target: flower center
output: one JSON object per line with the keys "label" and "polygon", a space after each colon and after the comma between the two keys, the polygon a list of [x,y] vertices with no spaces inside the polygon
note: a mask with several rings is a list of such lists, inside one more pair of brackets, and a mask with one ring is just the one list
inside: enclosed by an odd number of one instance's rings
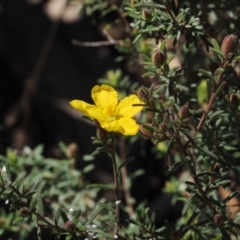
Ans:
{"label": "flower center", "polygon": [[108,106],[107,111],[107,116],[108,114],[107,121],[110,122],[116,120],[116,118],[115,114],[116,110],[115,106],[110,106],[112,105]]}

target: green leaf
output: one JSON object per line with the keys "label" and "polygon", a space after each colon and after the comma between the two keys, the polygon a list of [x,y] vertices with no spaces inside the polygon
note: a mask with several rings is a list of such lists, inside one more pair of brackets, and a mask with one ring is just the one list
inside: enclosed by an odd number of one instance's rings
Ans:
{"label": "green leaf", "polygon": [[172,228],[168,220],[165,220],[164,223],[165,226],[170,233],[172,230]]}
{"label": "green leaf", "polygon": [[42,240],[41,228],[39,227],[37,227],[37,238],[38,240]]}
{"label": "green leaf", "polygon": [[97,155],[102,152],[108,152],[108,147],[106,146],[102,146],[104,147],[98,147],[91,155],[95,156],[96,155]]}
{"label": "green leaf", "polygon": [[196,171],[194,166],[192,162],[188,160],[187,163],[189,170],[192,176],[196,176]]}
{"label": "green leaf", "polygon": [[197,212],[196,210],[188,220],[186,224],[186,226],[189,226],[194,220],[198,215],[198,214],[201,212],[197,210]]}
{"label": "green leaf", "polygon": [[215,176],[218,174],[214,172],[202,171],[204,172],[200,172],[200,173],[196,175],[199,177],[204,176],[202,177],[207,176],[208,177]]}
{"label": "green leaf", "polygon": [[81,210],[77,210],[74,216],[73,221],[75,222],[76,221],[77,222],[78,221],[80,216],[82,212]]}
{"label": "green leaf", "polygon": [[133,157],[131,157],[129,158],[122,163],[118,166],[118,171],[119,171],[125,166],[129,163],[133,161],[135,158]]}
{"label": "green leaf", "polygon": [[82,170],[83,173],[85,174],[93,170],[94,168],[94,164],[89,164],[85,166]]}
{"label": "green leaf", "polygon": [[59,221],[60,215],[61,217],[61,212],[62,206],[60,205],[57,210],[55,216],[55,221],[54,219],[55,222],[56,227],[57,226]]}
{"label": "green leaf", "polygon": [[128,219],[128,223],[129,222],[133,224],[138,226],[139,225],[138,221],[137,221],[134,219]]}
{"label": "green leaf", "polygon": [[190,9],[188,8],[185,9],[177,15],[176,19],[178,23],[179,21],[179,23],[183,21],[184,21],[186,16]]}
{"label": "green leaf", "polygon": [[196,145],[195,146],[196,148],[203,152],[208,156],[216,160],[218,159],[218,157],[207,149],[205,148],[200,147]]}
{"label": "green leaf", "polygon": [[44,216],[44,211],[42,199],[39,193],[38,192],[36,197],[37,203],[37,209],[39,213],[43,216]]}
{"label": "green leaf", "polygon": [[98,202],[97,205],[99,205],[99,206],[108,210],[114,213],[115,213],[115,209],[110,206],[110,204],[107,204],[102,202]]}
{"label": "green leaf", "polygon": [[221,51],[218,50],[213,48],[210,48],[211,51],[215,53],[216,53],[220,60],[222,60],[224,57]]}
{"label": "green leaf", "polygon": [[151,72],[147,72],[143,74],[142,77],[143,78],[151,76],[156,75],[155,73]]}
{"label": "green leaf", "polygon": [[9,182],[11,181],[11,174],[9,164],[8,162],[6,165],[2,167],[1,173],[3,177],[3,179]]}
{"label": "green leaf", "polygon": [[196,184],[193,182],[187,181],[184,182],[188,185],[194,186],[195,188]]}
{"label": "green leaf", "polygon": [[65,154],[67,153],[67,147],[65,143],[61,142],[58,143],[58,144],[62,152]]}
{"label": "green leaf", "polygon": [[214,48],[215,49],[221,52],[221,49],[216,39],[212,38],[212,40],[211,38],[212,44]]}
{"label": "green leaf", "polygon": [[160,17],[161,15],[161,18],[164,18],[172,20],[171,16],[167,13],[163,11],[156,9],[158,10],[154,10],[159,14]]}
{"label": "green leaf", "polygon": [[224,87],[225,87],[226,83],[226,81],[223,81],[219,87],[218,88],[216,92],[215,91],[215,96],[217,96],[222,92]]}
{"label": "green leaf", "polygon": [[223,110],[219,110],[217,111],[216,111],[211,114],[207,116],[206,120],[206,124],[209,125],[216,117],[220,117],[221,114],[225,112]]}
{"label": "green leaf", "polygon": [[32,190],[36,189],[42,180],[43,179],[38,179],[40,180],[35,181],[33,185],[31,186],[30,190]]}
{"label": "green leaf", "polygon": [[93,221],[103,209],[103,207],[99,207],[95,209],[96,210],[92,212],[89,217],[86,223],[86,225],[88,225],[92,223]]}
{"label": "green leaf", "polygon": [[175,58],[174,54],[173,56],[171,56],[168,58],[167,59],[165,62],[166,66],[167,65]]}
{"label": "green leaf", "polygon": [[213,74],[212,73],[212,72],[204,70],[205,69],[199,69],[199,72],[203,74],[203,76],[207,77],[208,78],[214,83],[215,83],[215,79]]}
{"label": "green leaf", "polygon": [[71,235],[73,239],[74,240],[79,240],[78,236],[74,233],[71,233]]}
{"label": "green leaf", "polygon": [[160,51],[163,52],[164,52],[166,43],[166,40],[163,40],[161,43],[160,47]]}
{"label": "green leaf", "polygon": [[146,62],[152,62],[152,61],[151,57],[150,57],[145,54],[140,54],[141,59]]}
{"label": "green leaf", "polygon": [[239,195],[239,192],[235,191],[237,192],[234,192],[224,199],[222,202],[225,203],[225,204],[233,198]]}
{"label": "green leaf", "polygon": [[68,220],[69,222],[69,220],[66,213],[63,211],[63,209],[60,210],[61,217],[64,223],[66,223]]}
{"label": "green leaf", "polygon": [[25,198],[29,198],[33,196],[37,191],[38,190],[33,190],[35,191],[31,191],[25,194]]}
{"label": "green leaf", "polygon": [[225,70],[226,69],[219,67],[221,68],[217,68],[215,71],[216,76],[217,75],[222,74]]}
{"label": "green leaf", "polygon": [[228,234],[227,230],[222,227],[219,227],[220,230],[222,235],[222,239],[227,240],[231,240],[230,234]]}
{"label": "green leaf", "polygon": [[30,202],[29,206],[31,211],[34,210],[35,210],[36,204],[36,198],[33,196]]}
{"label": "green leaf", "polygon": [[14,225],[23,220],[24,218],[20,216],[18,217],[17,217],[13,220],[12,224]]}
{"label": "green leaf", "polygon": [[182,212],[182,216],[185,215],[185,214],[187,211],[191,203],[193,196],[194,198],[195,193],[190,193],[190,194],[183,208]]}
{"label": "green leaf", "polygon": [[108,190],[113,190],[113,187],[105,184],[89,184],[85,187],[88,189],[98,188]]}
{"label": "green leaf", "polygon": [[186,136],[193,146],[195,145],[195,142],[191,135],[190,135],[188,130],[182,129],[180,129],[180,133],[181,132]]}
{"label": "green leaf", "polygon": [[141,37],[141,34],[138,34],[135,38],[133,42],[134,45]]}

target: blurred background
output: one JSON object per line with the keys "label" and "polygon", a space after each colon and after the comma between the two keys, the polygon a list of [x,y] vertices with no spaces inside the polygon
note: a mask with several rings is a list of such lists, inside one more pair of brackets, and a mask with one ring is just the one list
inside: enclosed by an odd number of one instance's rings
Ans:
{"label": "blurred background", "polygon": [[[1,81],[0,94],[0,154],[5,154],[7,148],[11,147],[20,151],[26,146],[33,148],[40,144],[44,144],[44,155],[48,157],[61,158],[58,142],[63,142],[67,145],[73,143],[78,146],[78,157],[77,166],[80,170],[86,163],[81,160],[83,155],[91,153],[95,148],[91,141],[91,136],[95,136],[95,127],[82,119],[81,115],[69,106],[69,100],[80,99],[92,102],[90,93],[93,86],[97,84],[97,80],[105,76],[107,71],[119,69],[125,74],[129,74],[131,81],[141,84],[147,84],[141,78],[141,69],[128,65],[127,61],[116,62],[115,60],[119,53],[112,44],[104,45],[100,44],[96,47],[80,46],[73,44],[73,40],[91,43],[109,40],[102,30],[105,23],[104,19],[99,20],[97,12],[94,16],[88,16],[80,10],[83,6],[82,1],[76,1],[72,4],[67,6],[67,0],[51,0],[47,1],[33,0],[2,0],[0,4],[0,77]],[[172,197],[161,192],[166,179],[164,172],[164,161],[156,161],[155,155],[151,150],[151,142],[135,142],[129,150],[128,156],[135,156],[136,160],[129,164],[128,171],[133,172],[137,169],[144,169],[145,173],[133,181],[132,194],[137,199],[137,203],[144,200],[150,200],[153,210],[162,208],[157,220],[158,225],[162,224],[164,219],[175,219],[180,210],[178,206],[172,207],[170,201]],[[112,167],[109,161],[101,161],[105,156],[100,154],[95,161],[95,169],[88,174],[88,181],[107,183],[112,182]],[[118,26],[112,30],[111,35],[116,41],[124,37],[124,26]],[[109,14],[108,21],[115,20],[118,16]],[[144,155],[140,153],[139,149],[144,150]]]}
{"label": "blurred background", "polygon": [[[91,90],[100,78],[108,78],[116,76],[127,83],[124,79],[125,74],[129,76],[129,81],[133,84],[149,86],[154,80],[150,78],[142,78],[143,69],[140,65],[139,51],[134,52],[129,26],[128,18],[124,16],[120,5],[125,1],[110,0],[109,3],[115,10],[102,15],[101,10],[107,11],[106,1],[82,0],[1,0],[0,5],[0,149],[0,155],[6,155],[11,147],[21,153],[26,145],[33,149],[40,144],[44,145],[43,155],[47,158],[53,158],[60,159],[64,158],[59,143],[65,143],[68,150],[78,148],[76,166],[80,172],[88,163],[83,160],[83,156],[90,154],[97,148],[92,144],[91,137],[96,135],[96,127],[83,119],[80,113],[70,107],[69,100],[79,99],[91,102]],[[135,207],[141,202],[148,201],[152,211],[157,209],[156,225],[161,226],[166,218],[171,222],[180,216],[182,204],[178,202],[172,206],[172,194],[161,191],[168,179],[165,174],[166,167],[163,157],[152,150],[152,143],[140,137],[132,144],[127,144],[126,151],[126,157],[134,156],[135,160],[127,165],[127,170],[130,175],[140,168],[145,171],[132,181],[131,191],[132,195],[136,200]],[[208,38],[215,37],[219,43],[229,34],[233,33],[239,36],[238,19],[240,9],[235,0],[229,1],[221,0],[221,4],[215,5],[216,1],[198,1],[198,5],[191,1],[186,1],[196,16],[202,11],[201,20],[204,24],[204,30]],[[165,43],[169,54],[176,55],[171,64],[188,69],[183,79],[189,83],[206,82],[198,73],[199,67],[214,72],[218,65],[218,59],[206,51],[206,41],[198,40],[196,47],[185,48],[185,41],[189,36],[182,36],[174,49],[171,39]],[[104,154],[99,154],[94,162],[95,168],[87,173],[87,182],[108,184],[113,182],[112,166]],[[141,41],[137,47],[151,54],[152,49],[156,42],[150,43],[146,41]],[[238,73],[233,76],[239,85],[239,66]],[[17,234],[9,236],[5,239],[18,239]],[[1,208],[0,210],[0,231],[3,218]],[[204,109],[204,101],[198,100],[199,106]],[[52,235],[47,232],[45,239],[51,239]],[[36,239],[35,233],[27,239]],[[7,209],[5,202],[0,202],[2,206]],[[206,86],[202,91],[206,97]],[[110,28],[108,23],[114,23]],[[118,148],[121,149],[121,140]],[[177,172],[177,178],[181,173]],[[100,4],[95,6],[96,1]],[[182,1],[171,1],[177,3]]]}

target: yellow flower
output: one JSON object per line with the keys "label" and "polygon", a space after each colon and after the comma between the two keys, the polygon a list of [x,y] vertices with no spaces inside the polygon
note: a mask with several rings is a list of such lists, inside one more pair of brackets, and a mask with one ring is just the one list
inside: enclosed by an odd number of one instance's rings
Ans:
{"label": "yellow flower", "polygon": [[102,86],[97,85],[92,88],[91,95],[95,105],[89,104],[83,101],[79,100],[74,100],[70,102],[71,106],[76,109],[80,111],[84,114],[92,118],[97,120],[102,128],[109,132],[113,132],[120,133],[124,135],[135,135],[138,131],[139,126],[133,118],[133,116],[142,110],[143,106],[131,106],[134,104],[143,104],[137,96],[133,95],[126,97],[119,102],[118,99],[118,95],[115,89],[108,85],[103,84]]}

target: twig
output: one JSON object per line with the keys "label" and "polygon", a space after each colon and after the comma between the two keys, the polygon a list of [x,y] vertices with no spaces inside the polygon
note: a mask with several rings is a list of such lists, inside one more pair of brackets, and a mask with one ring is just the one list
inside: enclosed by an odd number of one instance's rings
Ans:
{"label": "twig", "polygon": [[85,47],[97,47],[106,46],[119,44],[120,41],[119,40],[105,41],[89,42],[83,42],[75,40],[72,40],[72,43],[75,45]]}
{"label": "twig", "polygon": [[111,138],[111,143],[109,152],[111,156],[113,168],[114,180],[114,189],[115,199],[116,209],[117,223],[115,231],[115,233],[118,237],[118,234],[120,226],[120,207],[119,192],[119,188],[118,173],[116,160],[115,151],[115,136],[114,134]]}
{"label": "twig", "polygon": [[[131,193],[129,189],[128,180],[128,176],[127,171],[125,166],[121,168],[122,182],[123,189],[126,203],[127,207],[127,209],[129,217],[132,217],[134,213],[134,209],[132,204],[131,201]],[[120,140],[120,157],[122,162],[124,162],[126,161],[125,152],[125,144],[124,139],[121,135]]]}
{"label": "twig", "polygon": [[[216,92],[218,88],[220,85],[222,79],[223,73],[222,73],[220,74],[219,75],[217,81],[215,85],[215,87],[212,93],[209,101],[207,105],[206,109],[203,114],[199,122],[197,127],[192,135],[193,139],[196,135],[200,130],[204,123],[207,116],[211,109],[213,104],[216,97]],[[190,142],[191,141],[186,141],[188,142],[185,144],[185,148],[186,150],[188,146]]]}
{"label": "twig", "polygon": [[173,14],[167,3],[163,0],[160,0],[160,2],[164,5],[166,10],[169,14],[173,20],[175,23],[176,21],[175,16]]}

